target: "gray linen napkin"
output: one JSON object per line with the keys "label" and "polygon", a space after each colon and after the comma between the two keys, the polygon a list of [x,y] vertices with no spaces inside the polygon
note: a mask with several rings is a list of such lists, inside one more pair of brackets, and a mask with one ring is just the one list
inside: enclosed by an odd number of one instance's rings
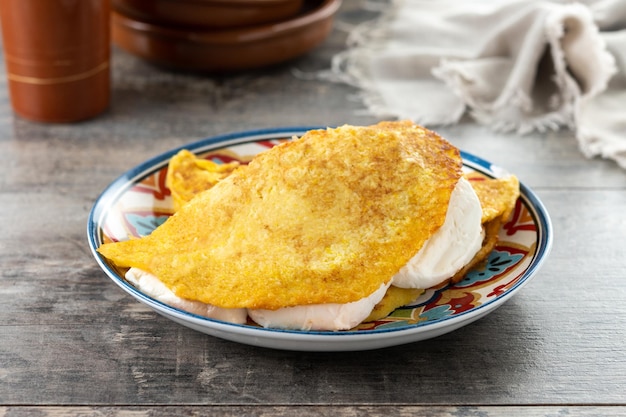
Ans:
{"label": "gray linen napkin", "polygon": [[356,28],[350,34],[347,50],[334,57],[331,70],[324,75],[328,79],[351,84],[360,88],[362,98],[371,112],[380,117],[406,118],[427,126],[457,123],[466,112],[477,121],[499,130],[523,133],[566,127],[574,130],[585,155],[612,158],[626,169],[626,120],[623,109],[626,105],[626,0],[589,0],[584,3],[540,0],[473,0],[469,1],[435,0],[394,0],[383,3],[390,7],[380,18]]}

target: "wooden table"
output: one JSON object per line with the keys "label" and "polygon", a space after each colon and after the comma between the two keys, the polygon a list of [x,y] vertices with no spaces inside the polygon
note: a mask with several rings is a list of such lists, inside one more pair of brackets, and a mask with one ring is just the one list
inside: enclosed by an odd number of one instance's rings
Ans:
{"label": "wooden table", "polygon": [[[403,346],[351,353],[306,353],[257,348],[211,337],[171,322],[126,295],[102,273],[89,251],[86,238],[87,215],[98,194],[120,173],[166,150],[215,134],[283,125],[369,124],[378,121],[364,112],[351,87],[295,77],[293,68],[306,72],[328,68],[330,57],[343,48],[346,33],[337,29],[322,47],[295,62],[265,70],[222,77],[175,73],[151,66],[119,50],[113,52],[113,96],[109,112],[84,123],[61,125],[36,124],[13,116],[9,102],[4,73],[0,75],[0,391],[0,416],[47,415],[237,415],[353,416],[374,414],[444,416],[625,416],[626,409],[626,172],[609,161],[583,158],[570,131],[522,136],[495,133],[469,122],[437,130],[456,145],[510,170],[538,194],[551,214],[554,227],[554,244],[551,256],[531,283],[494,313],[459,330],[434,339]],[[344,24],[363,19],[358,2],[345,2],[339,18]]]}

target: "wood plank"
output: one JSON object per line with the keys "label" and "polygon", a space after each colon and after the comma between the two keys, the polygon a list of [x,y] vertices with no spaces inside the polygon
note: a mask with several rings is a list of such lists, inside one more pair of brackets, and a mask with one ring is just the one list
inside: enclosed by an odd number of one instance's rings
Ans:
{"label": "wood plank", "polygon": [[562,406],[515,406],[497,407],[475,406],[452,406],[448,407],[432,406],[326,406],[320,405],[295,407],[291,406],[164,406],[110,407],[91,406],[77,407],[56,407],[52,406],[32,407],[0,407],[0,417],[15,417],[35,414],[42,417],[55,417],[71,415],[107,417],[130,416],[134,417],[189,416],[210,415],[216,417],[237,416],[260,417],[298,416],[303,417],[325,417],[387,416],[408,417],[416,416],[427,417],[492,417],[496,416],[517,417],[535,417],[556,416],[579,417],[623,417],[626,413],[626,407],[596,406],[579,407],[566,405]]}

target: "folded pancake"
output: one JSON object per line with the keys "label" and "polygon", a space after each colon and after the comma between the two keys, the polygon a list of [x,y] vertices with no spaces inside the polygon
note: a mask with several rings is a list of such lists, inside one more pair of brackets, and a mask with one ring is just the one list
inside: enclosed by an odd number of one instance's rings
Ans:
{"label": "folded pancake", "polygon": [[462,175],[462,161],[458,150],[433,132],[408,122],[385,122],[369,127],[343,126],[339,128],[307,132],[302,138],[279,145],[257,156],[249,165],[240,167],[209,189],[198,194],[147,237],[102,245],[98,252],[120,266],[138,268],[157,277],[179,297],[211,304],[222,308],[275,309],[293,306],[333,303],[351,303],[373,294],[416,254],[424,244],[444,223],[451,194]]}

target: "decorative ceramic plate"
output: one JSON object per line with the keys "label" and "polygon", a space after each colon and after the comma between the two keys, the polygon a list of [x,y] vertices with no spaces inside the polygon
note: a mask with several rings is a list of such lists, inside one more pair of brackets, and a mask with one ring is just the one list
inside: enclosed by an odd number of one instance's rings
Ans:
{"label": "decorative ceramic plate", "polygon": [[[510,220],[499,231],[499,243],[489,256],[486,268],[469,272],[460,283],[429,289],[412,304],[398,309],[382,320],[363,324],[349,331],[301,331],[266,329],[253,324],[239,325],[199,316],[167,305],[148,296],[125,280],[124,271],[100,256],[96,250],[103,242],[147,235],[172,214],[171,194],[165,185],[167,165],[170,158],[183,148],[219,163],[235,160],[246,163],[257,154],[293,137],[301,135],[310,128],[297,127],[251,131],[213,137],[175,149],[149,160],[124,174],[110,185],[96,201],[88,219],[88,236],[91,249],[100,267],[122,289],[160,314],[182,325],[213,336],[246,344],[279,349],[317,351],[341,351],[374,349],[423,340],[445,334],[468,324],[493,311],[516,293],[531,279],[548,255],[552,241],[551,223],[544,206],[532,191],[521,183],[521,194]],[[504,171],[475,156],[462,152],[465,172],[472,177],[497,177],[503,175]]]}

